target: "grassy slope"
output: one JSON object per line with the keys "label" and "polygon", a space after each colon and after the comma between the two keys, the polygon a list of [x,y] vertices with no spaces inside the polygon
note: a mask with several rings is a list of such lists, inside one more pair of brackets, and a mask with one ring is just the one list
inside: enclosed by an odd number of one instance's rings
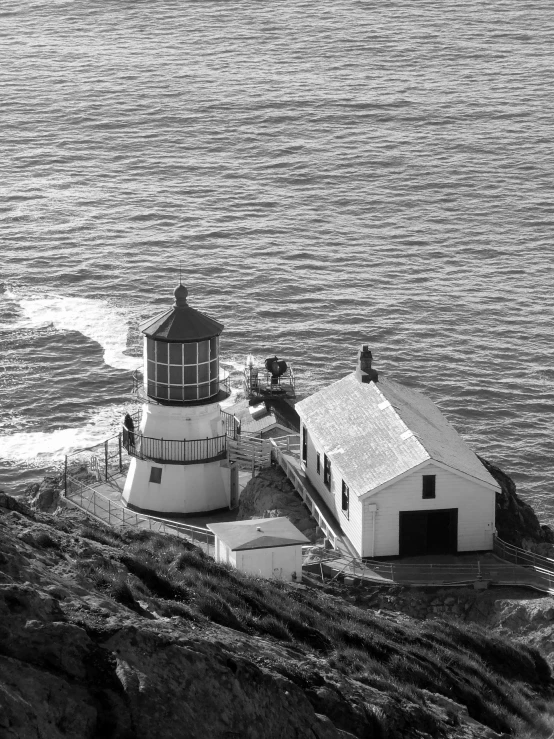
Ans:
{"label": "grassy slope", "polygon": [[[499,732],[520,733],[526,736],[546,736],[550,732],[544,716],[551,698],[550,668],[537,651],[487,633],[479,627],[447,621],[392,620],[328,596],[320,587],[297,590],[278,582],[251,578],[214,562],[200,551],[173,538],[132,531],[120,532],[87,522],[77,533],[86,538],[115,548],[127,574],[107,560],[104,567],[90,571],[85,564],[82,572],[93,580],[96,588],[140,614],[146,608],[163,616],[178,616],[201,625],[211,621],[247,634],[273,638],[290,646],[298,646],[319,655],[327,664],[371,689],[392,693],[421,705],[425,704],[425,691],[440,694],[467,707],[471,717]],[[280,672],[305,689],[321,683],[322,678],[311,669],[283,664]],[[56,525],[64,527],[63,519]]]}

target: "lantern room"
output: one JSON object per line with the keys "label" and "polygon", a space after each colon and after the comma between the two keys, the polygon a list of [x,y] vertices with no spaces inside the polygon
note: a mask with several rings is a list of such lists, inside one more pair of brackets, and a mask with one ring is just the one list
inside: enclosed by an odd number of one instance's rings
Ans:
{"label": "lantern room", "polygon": [[144,383],[147,397],[162,404],[174,405],[217,402],[227,397],[228,392],[220,386],[219,353],[219,337],[223,329],[223,325],[189,306],[187,302],[188,290],[181,283],[174,292],[175,300],[173,307],[159,316],[144,323],[139,327],[145,336],[144,347]]}

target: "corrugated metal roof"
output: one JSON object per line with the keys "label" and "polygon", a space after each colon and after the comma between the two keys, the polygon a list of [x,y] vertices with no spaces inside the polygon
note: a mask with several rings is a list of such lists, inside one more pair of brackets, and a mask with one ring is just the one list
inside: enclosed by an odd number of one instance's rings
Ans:
{"label": "corrugated metal roof", "polygon": [[296,408],[313,435],[320,441],[325,452],[356,494],[362,495],[393,479],[425,461],[432,459],[486,483],[497,485],[483,465],[431,400],[418,392],[385,378],[376,383],[360,383],[353,373],[296,404]]}
{"label": "corrugated metal roof", "polygon": [[210,530],[233,551],[286,546],[302,544],[308,544],[309,540],[285,517],[277,517],[239,521],[224,523],[207,524],[208,529]]}
{"label": "corrugated metal roof", "polygon": [[222,324],[210,318],[188,305],[176,306],[158,316],[153,319],[149,319],[141,324],[139,328],[148,337],[159,340],[182,342],[196,342],[204,340],[220,335],[224,328]]}

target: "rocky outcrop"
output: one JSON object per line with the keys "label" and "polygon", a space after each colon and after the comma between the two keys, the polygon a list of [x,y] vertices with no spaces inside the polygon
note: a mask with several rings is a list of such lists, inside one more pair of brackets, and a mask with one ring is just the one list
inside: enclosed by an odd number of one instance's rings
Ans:
{"label": "rocky outcrop", "polygon": [[62,478],[59,476],[46,476],[41,483],[35,483],[28,486],[24,492],[24,498],[32,509],[48,513],[52,513],[60,507],[65,507],[65,501],[63,494]]}
{"label": "rocky outcrop", "polygon": [[[469,716],[465,707],[446,696],[400,688],[383,679],[377,688],[372,675],[364,682],[333,666],[333,654],[328,648],[312,650],[294,641],[262,638],[246,631],[238,621],[236,629],[191,614],[195,599],[193,571],[185,568],[194,548],[173,540],[141,532],[154,541],[153,552],[164,548],[171,567],[183,565],[187,589],[180,591],[185,601],[171,601],[166,581],[143,564],[152,591],[165,592],[164,598],[153,599],[137,575],[137,561],[130,571],[129,549],[111,531],[97,524],[93,527],[81,513],[67,509],[54,516],[43,514],[4,494],[0,496],[0,734],[3,739],[179,739],[227,739],[234,736],[249,739],[410,739],[440,736],[446,739],[474,739],[499,736]],[[334,598],[316,590],[313,596],[319,614],[333,609]],[[301,609],[305,591],[289,590],[281,596]],[[260,586],[244,580],[237,583],[251,600]],[[205,585],[214,577],[218,566],[206,558],[206,574],[202,576]],[[378,649],[384,648],[382,620],[375,644]],[[406,630],[400,641],[414,638],[407,615]],[[403,632],[404,626],[397,618],[391,633]],[[307,626],[298,620],[298,628],[307,635]],[[110,573],[110,588],[106,588],[105,574]]]}
{"label": "rocky outcrop", "polygon": [[260,471],[257,476],[248,482],[240,496],[237,520],[285,516],[314,544],[321,533],[309,511],[283,472],[278,468],[267,468]]}
{"label": "rocky outcrop", "polygon": [[502,490],[496,495],[496,526],[499,538],[516,546],[547,556],[551,556],[554,549],[554,532],[548,525],[541,525],[532,507],[526,503],[517,495],[516,486],[512,478],[491,462],[479,457],[480,461],[500,485]]}

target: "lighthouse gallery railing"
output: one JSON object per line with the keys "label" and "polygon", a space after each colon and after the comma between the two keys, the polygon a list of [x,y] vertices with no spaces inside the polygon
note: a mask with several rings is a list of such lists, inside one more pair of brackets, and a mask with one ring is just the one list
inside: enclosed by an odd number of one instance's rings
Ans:
{"label": "lighthouse gallery railing", "polygon": [[131,457],[166,464],[192,464],[226,459],[227,454],[227,439],[226,435],[202,439],[183,440],[159,439],[144,436],[134,431],[130,431],[124,427],[122,433],[123,445]]}

